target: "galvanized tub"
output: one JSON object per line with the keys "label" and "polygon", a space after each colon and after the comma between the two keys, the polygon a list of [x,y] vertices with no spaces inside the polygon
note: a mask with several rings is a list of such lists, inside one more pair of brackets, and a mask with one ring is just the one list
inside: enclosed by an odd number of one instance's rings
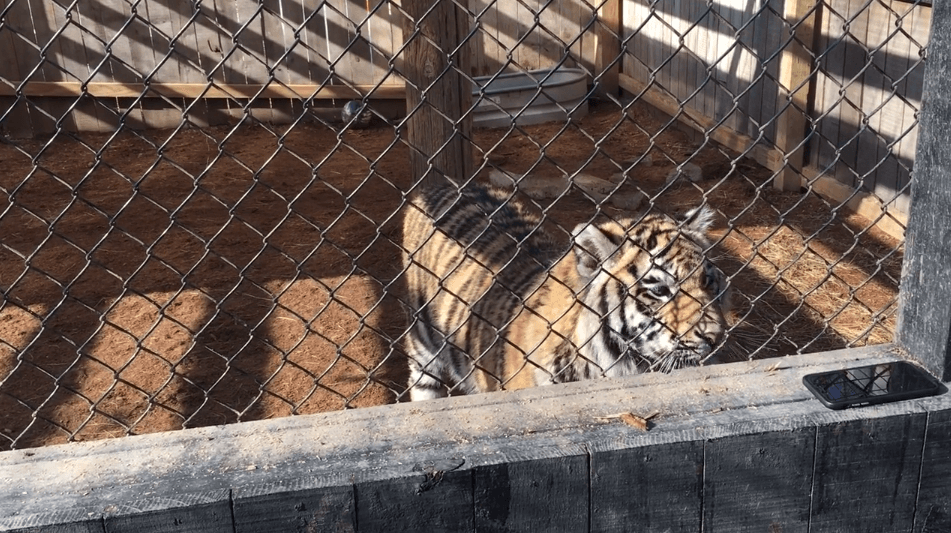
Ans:
{"label": "galvanized tub", "polygon": [[474,101],[482,95],[482,99],[475,108],[473,118],[475,126],[492,128],[509,126],[514,121],[519,125],[525,125],[556,121],[578,120],[588,113],[587,94],[587,76],[583,70],[575,68],[557,68],[503,74],[495,77],[485,76],[473,78],[478,85],[473,90]]}

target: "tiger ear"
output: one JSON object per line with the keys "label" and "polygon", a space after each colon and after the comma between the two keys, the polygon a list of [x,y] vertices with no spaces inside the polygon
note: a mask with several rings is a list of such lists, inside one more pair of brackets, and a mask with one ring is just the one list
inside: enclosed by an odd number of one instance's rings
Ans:
{"label": "tiger ear", "polygon": [[694,239],[703,243],[707,242],[707,234],[712,226],[715,216],[714,211],[704,204],[687,212],[680,221],[682,231]]}
{"label": "tiger ear", "polygon": [[600,264],[604,262],[617,250],[618,246],[614,241],[599,228],[593,224],[582,223],[576,226],[572,232],[573,240],[573,249],[577,262],[577,271],[583,279],[590,279],[598,270]]}

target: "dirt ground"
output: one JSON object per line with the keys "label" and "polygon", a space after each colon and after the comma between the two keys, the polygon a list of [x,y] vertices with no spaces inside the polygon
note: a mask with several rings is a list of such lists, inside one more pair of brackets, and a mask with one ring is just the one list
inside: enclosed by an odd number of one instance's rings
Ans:
{"label": "dirt ground", "polygon": [[[0,312],[0,450],[383,404],[399,400],[408,372],[398,344],[408,319],[399,302],[399,211],[410,184],[407,147],[385,126],[338,134],[319,123],[303,123],[293,128],[262,126],[98,135],[0,144],[2,212],[0,216],[0,287],[5,295]],[[663,120],[642,109],[629,115],[595,107],[578,127],[553,124],[527,127],[519,131],[481,130],[474,137],[484,159],[510,172],[555,177],[581,169],[605,178],[649,151],[654,164],[636,167],[621,192],[641,190],[652,196],[651,208],[676,214],[705,201],[720,211],[716,260],[733,279],[736,324],[721,355],[728,360],[767,357],[888,341],[892,335],[901,259],[901,245],[847,212],[836,215],[828,202],[811,194],[772,191],[769,172],[743,159],[734,166],[722,152],[672,128],[661,132]],[[576,189],[564,198],[537,203],[553,223],[569,227],[598,213],[596,203]],[[704,181],[664,183],[675,163],[689,159],[704,169]],[[606,205],[600,215],[619,216],[623,212]]]}

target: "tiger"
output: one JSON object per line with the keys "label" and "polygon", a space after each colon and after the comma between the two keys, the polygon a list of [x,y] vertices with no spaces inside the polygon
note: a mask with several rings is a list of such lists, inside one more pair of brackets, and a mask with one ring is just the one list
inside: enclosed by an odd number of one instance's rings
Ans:
{"label": "tiger", "polygon": [[604,377],[614,377],[700,365],[711,354],[724,336],[728,286],[723,272],[707,259],[714,212],[705,205],[691,210],[678,220],[663,214],[577,224],[564,245],[543,228],[542,219],[513,198],[511,192],[474,183],[461,187],[436,187],[410,197],[402,225],[402,258],[406,297],[411,316],[404,343],[409,363],[409,401],[416,401],[447,396],[516,389]]}

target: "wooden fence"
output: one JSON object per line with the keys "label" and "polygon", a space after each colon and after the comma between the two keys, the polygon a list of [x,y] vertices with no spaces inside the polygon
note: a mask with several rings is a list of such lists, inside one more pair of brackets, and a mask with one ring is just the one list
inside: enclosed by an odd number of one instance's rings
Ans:
{"label": "wooden fence", "polygon": [[[928,41],[931,7],[898,0],[868,3],[857,0],[826,0],[816,3],[775,0],[725,0],[713,3],[632,0],[591,5],[584,1],[471,0],[473,36],[469,41],[473,75],[560,65],[584,67],[609,93],[620,75],[623,87],[734,149],[747,152],[767,167],[787,176],[783,188],[798,189],[802,177],[818,191],[859,207],[865,196],[853,197],[854,188],[872,194],[872,204],[904,222],[908,212],[907,188],[916,136],[916,115],[921,103],[922,50]],[[405,15],[394,2],[333,0],[327,2],[235,1],[196,5],[156,1],[133,8],[129,3],[88,2],[66,8],[41,0],[21,0],[6,7],[6,31],[0,32],[0,53],[15,60],[0,63],[0,106],[6,116],[0,127],[12,135],[41,135],[57,129],[114,131],[121,120],[134,127],[176,127],[186,110],[196,126],[224,121],[242,112],[249,97],[262,121],[290,121],[302,111],[294,102],[358,97],[402,98],[403,79],[392,63],[400,53]],[[796,121],[795,109],[785,110],[792,89],[798,89],[795,104],[809,119]]]}
{"label": "wooden fence", "polygon": [[[885,209],[900,222],[907,218],[909,177],[917,135],[917,114],[921,104],[923,50],[928,41],[932,7],[898,0],[871,3],[854,0],[825,0],[816,3],[775,0],[726,0],[710,5],[694,2],[625,2],[623,21],[628,42],[622,70],[623,86],[671,114],[681,113],[683,121],[731,148],[748,153],[767,168],[782,173],[791,169],[796,176],[785,188],[799,189],[801,178],[819,192],[862,208],[874,220]],[[855,197],[855,188],[875,195],[871,198]],[[797,121],[791,119],[800,112],[808,117]]]}
{"label": "wooden fence", "polygon": [[[457,532],[474,531],[616,532],[687,531],[944,531],[951,526],[950,477],[951,396],[836,412],[825,409],[800,384],[803,373],[898,358],[890,346],[869,350],[829,353],[786,359],[689,370],[670,376],[649,375],[636,380],[611,380],[289,418],[1,453],[0,462],[0,529],[21,532],[161,532],[410,531]],[[615,413],[633,409],[657,412],[647,433],[620,422]]]}
{"label": "wooden fence", "polygon": [[[566,65],[586,68],[600,93],[614,94],[619,76],[622,87],[730,148],[749,155],[776,173],[780,188],[797,189],[803,184],[878,221],[893,234],[900,234],[908,213],[908,186],[921,99],[922,51],[927,42],[932,7],[903,1],[823,0],[817,3],[776,0],[725,0],[712,3],[637,0],[596,3],[574,0],[550,3],[539,0],[470,0],[472,38],[468,41],[474,75]],[[199,4],[156,2],[142,4],[91,2],[65,6],[41,0],[19,0],[6,6],[0,55],[14,59],[0,64],[0,130],[14,136],[45,135],[58,129],[114,132],[120,122],[134,128],[172,128],[186,120],[197,126],[227,122],[251,109],[259,120],[290,123],[317,100],[361,97],[402,99],[404,82],[397,67],[406,16],[396,2],[245,0]]]}

